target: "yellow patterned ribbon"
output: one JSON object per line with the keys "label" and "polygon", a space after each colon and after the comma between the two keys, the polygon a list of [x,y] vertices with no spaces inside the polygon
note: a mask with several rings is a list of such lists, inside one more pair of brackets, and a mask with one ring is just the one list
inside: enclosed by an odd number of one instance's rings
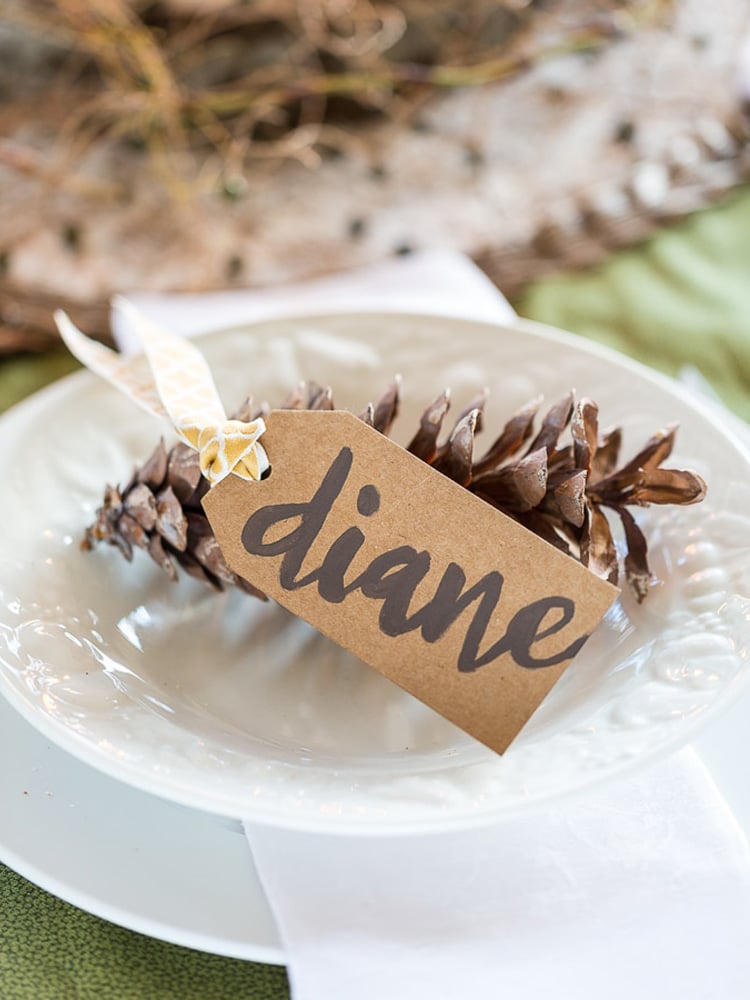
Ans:
{"label": "yellow patterned ribbon", "polygon": [[259,480],[269,467],[268,457],[259,440],[266,427],[261,418],[246,423],[227,419],[206,361],[193,344],[161,329],[145,317],[127,300],[118,297],[114,303],[127,317],[140,340],[150,367],[150,377],[140,376],[131,361],[83,334],[62,310],[55,313],[55,320],[64,342],[78,360],[129,396],[137,404],[156,416],[169,418],[183,441],[199,451],[201,471],[213,486],[231,473],[245,480]]}

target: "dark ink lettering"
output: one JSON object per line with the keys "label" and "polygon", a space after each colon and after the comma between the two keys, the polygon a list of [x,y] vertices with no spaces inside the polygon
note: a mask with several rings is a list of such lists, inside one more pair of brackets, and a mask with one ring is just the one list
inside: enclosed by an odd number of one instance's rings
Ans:
{"label": "dark ink lettering", "polygon": [[352,585],[352,589],[360,588],[365,597],[384,601],[379,616],[380,629],[388,636],[398,636],[419,627],[407,615],[409,606],[417,587],[430,570],[430,555],[425,551],[417,552],[412,546],[401,546],[375,557],[370,565]]}
{"label": "dark ink lettering", "polygon": [[[562,651],[545,658],[535,658],[530,651],[533,644],[559,632],[571,622],[575,613],[575,604],[571,599],[561,596],[552,596],[538,600],[519,610],[512,619],[507,631],[508,647],[514,659],[520,666],[530,669],[541,668],[554,665],[572,658],[578,653],[588,638],[588,635],[583,635]],[[546,616],[557,609],[561,612],[559,618],[542,631],[538,631]]]}
{"label": "dark ink lettering", "polygon": [[[258,509],[247,521],[242,532],[242,544],[249,553],[261,556],[273,556],[283,554],[280,576],[281,585],[287,590],[294,590],[309,583],[296,580],[303,562],[347,479],[353,460],[351,449],[345,447],[341,449],[312,499],[306,502],[274,505]],[[285,536],[273,542],[265,542],[264,538],[271,527],[297,517],[301,518],[299,525]]]}
{"label": "dark ink lettering", "polygon": [[[523,668],[536,669],[557,665],[575,656],[589,636],[581,636],[563,650],[540,658],[532,654],[533,645],[563,630],[574,619],[575,603],[569,598],[554,595],[537,600],[515,612],[503,635],[483,652],[479,652],[502,594],[505,579],[497,569],[490,572],[466,589],[466,575],[459,563],[451,562],[446,568],[430,601],[420,609],[409,613],[415,593],[431,569],[431,553],[405,544],[375,556],[365,570],[347,584],[344,577],[366,541],[364,532],[356,525],[345,530],[330,546],[320,565],[300,578],[302,566],[347,481],[353,462],[352,450],[344,446],[334,460],[310,501],[272,505],[258,509],[247,521],[242,532],[242,543],[249,554],[266,557],[282,556],[279,577],[281,587],[290,592],[316,583],[320,598],[335,605],[359,589],[365,598],[382,601],[378,622],[383,634],[394,637],[419,629],[425,642],[436,643],[472,605],[476,606],[467,627],[457,662],[459,672],[472,672],[507,653]],[[367,483],[358,490],[356,505],[361,517],[373,517],[380,509],[381,496],[375,486]],[[272,542],[265,539],[273,528],[298,519],[298,523]],[[557,611],[557,617],[545,626],[545,621]]]}
{"label": "dark ink lettering", "polygon": [[374,485],[370,484],[363,485],[359,492],[357,502],[357,508],[360,514],[364,516],[371,516],[379,510],[380,504],[380,494]]}
{"label": "dark ink lettering", "polygon": [[366,539],[363,533],[357,526],[346,530],[331,546],[320,567],[295,583],[295,590],[318,581],[318,592],[323,599],[331,603],[341,603],[347,595],[357,588],[356,582],[347,586],[344,582],[344,575]]}
{"label": "dark ink lettering", "polygon": [[458,659],[458,669],[463,672],[471,672],[487,660],[478,657],[478,649],[500,597],[504,580],[502,574],[496,571],[489,573],[462,594],[466,579],[465,573],[459,565],[452,561],[446,569],[433,598],[415,617],[425,640],[430,643],[436,642],[467,608],[479,598],[480,603],[469,625]]}

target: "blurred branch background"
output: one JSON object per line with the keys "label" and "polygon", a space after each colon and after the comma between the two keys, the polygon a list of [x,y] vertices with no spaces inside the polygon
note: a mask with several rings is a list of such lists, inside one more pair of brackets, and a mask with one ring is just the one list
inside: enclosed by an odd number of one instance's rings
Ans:
{"label": "blurred branch background", "polygon": [[95,143],[123,141],[147,154],[149,164],[175,197],[189,197],[202,191],[230,193],[240,177],[260,159],[297,159],[314,168],[326,154],[346,147],[345,129],[386,116],[404,121],[436,90],[486,85],[520,74],[539,62],[573,52],[590,52],[645,25],[664,23],[675,0],[590,0],[573,4],[530,0],[481,0],[459,5],[450,0],[409,0],[399,5],[356,0],[257,0],[250,2],[174,0],[158,3],[118,0],[12,0],[6,8],[6,39],[22,43],[33,66],[6,53],[6,88],[17,96],[5,102],[3,127],[13,129],[27,116],[43,116],[55,127],[61,125],[54,164],[43,163],[28,149],[5,154],[5,163],[74,189],[105,197],[126,195],[127,184],[94,183],[75,171],[76,160]]}
{"label": "blurred branch background", "polygon": [[640,240],[655,227],[709,203],[748,176],[748,125],[737,75],[749,13],[744,0],[650,0],[409,0],[397,4],[356,0],[131,0],[5,0],[0,36],[0,351],[44,349],[55,342],[49,315],[62,301],[88,329],[107,337],[107,299],[113,291],[133,288],[196,290],[303,278],[427,246],[448,246],[470,253],[507,292],[515,293],[540,275],[597,261],[613,247]]}

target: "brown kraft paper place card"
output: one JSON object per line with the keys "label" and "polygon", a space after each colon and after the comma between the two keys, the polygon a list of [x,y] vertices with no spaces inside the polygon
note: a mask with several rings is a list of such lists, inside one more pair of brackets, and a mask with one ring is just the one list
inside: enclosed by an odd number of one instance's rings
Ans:
{"label": "brown kraft paper place card", "polygon": [[618,593],[617,589],[347,412],[272,411],[262,440],[272,462],[272,474],[259,484],[229,476],[209,491],[203,505],[229,566],[273,598],[499,754],[507,748],[584,643]]}

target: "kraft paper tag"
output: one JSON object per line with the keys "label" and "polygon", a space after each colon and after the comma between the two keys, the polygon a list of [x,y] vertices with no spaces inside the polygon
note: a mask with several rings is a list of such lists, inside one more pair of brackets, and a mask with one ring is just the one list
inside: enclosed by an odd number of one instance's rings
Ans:
{"label": "kraft paper tag", "polygon": [[271,475],[260,483],[229,476],[210,489],[203,506],[229,566],[310,624],[495,751],[504,752],[587,639],[619,591],[347,412],[274,411],[269,416],[263,441],[272,463]]}

